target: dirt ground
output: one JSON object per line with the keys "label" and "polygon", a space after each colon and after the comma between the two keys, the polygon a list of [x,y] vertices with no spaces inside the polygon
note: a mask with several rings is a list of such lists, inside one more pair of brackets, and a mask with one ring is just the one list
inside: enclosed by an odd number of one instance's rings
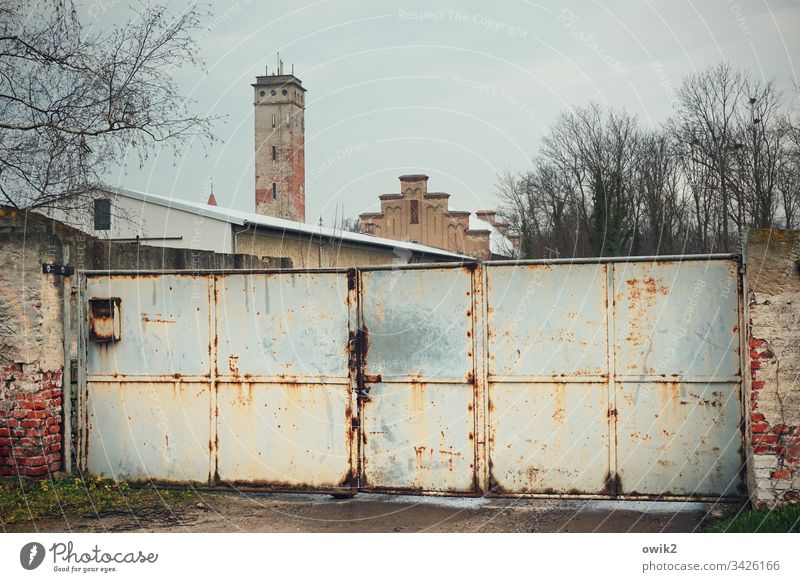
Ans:
{"label": "dirt ground", "polygon": [[197,498],[178,507],[157,506],[132,513],[117,511],[94,516],[80,516],[16,525],[14,531],[65,532],[380,532],[395,533],[418,532],[702,532],[709,517],[720,515],[728,508],[724,506],[690,502],[662,502],[457,498],[360,494],[353,498],[338,500],[326,495],[251,493],[240,492],[220,493],[197,492]]}

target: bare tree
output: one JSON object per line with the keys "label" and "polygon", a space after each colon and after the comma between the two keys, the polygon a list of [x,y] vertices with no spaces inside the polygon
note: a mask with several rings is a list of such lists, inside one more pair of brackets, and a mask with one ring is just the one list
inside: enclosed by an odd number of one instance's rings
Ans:
{"label": "bare tree", "polygon": [[688,179],[693,182],[706,184],[709,177],[716,181],[715,189],[704,193],[719,195],[719,204],[712,205],[720,212],[714,221],[721,225],[720,239],[713,242],[726,251],[735,246],[735,238],[730,235],[730,223],[733,219],[740,232],[743,225],[743,220],[740,207],[735,209],[731,203],[731,169],[735,152],[740,145],[737,141],[736,128],[736,117],[737,105],[742,97],[743,77],[740,71],[723,62],[702,72],[692,74],[685,78],[677,93],[679,102],[674,127],[676,141],[683,146],[683,156],[691,159],[691,164],[687,164],[685,168],[694,168],[703,174],[702,180],[693,176]]}
{"label": "bare tree", "polygon": [[202,66],[193,34],[197,32],[204,14],[193,5],[173,16],[165,6],[142,2],[136,9],[130,21],[101,34],[83,29],[71,0],[46,0],[30,3],[19,0],[0,0],[0,191],[5,203],[21,208],[55,207],[72,209],[85,205],[88,200],[82,194],[114,164],[133,152],[141,163],[157,148],[181,149],[191,138],[199,138],[204,145],[214,139],[211,130],[212,118],[190,113],[187,99],[179,93],[172,75],[177,68]]}

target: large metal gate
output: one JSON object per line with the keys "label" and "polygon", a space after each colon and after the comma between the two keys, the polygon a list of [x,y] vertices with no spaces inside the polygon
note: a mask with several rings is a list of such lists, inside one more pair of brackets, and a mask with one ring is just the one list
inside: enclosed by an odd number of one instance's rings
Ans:
{"label": "large metal gate", "polygon": [[710,257],[498,263],[365,268],[349,270],[177,273],[86,272],[82,279],[81,392],[79,456],[83,470],[116,478],[350,494],[360,490],[455,495],[653,497],[734,497],[742,494],[741,289],[737,257]]}

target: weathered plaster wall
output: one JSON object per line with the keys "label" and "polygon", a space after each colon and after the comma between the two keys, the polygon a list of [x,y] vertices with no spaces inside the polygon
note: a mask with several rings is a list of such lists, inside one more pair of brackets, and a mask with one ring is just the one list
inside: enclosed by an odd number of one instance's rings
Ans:
{"label": "weathered plaster wall", "polygon": [[750,438],[748,464],[751,499],[760,507],[800,500],[800,231],[771,229],[750,231],[747,243],[747,295],[748,337],[750,361],[748,434]]}

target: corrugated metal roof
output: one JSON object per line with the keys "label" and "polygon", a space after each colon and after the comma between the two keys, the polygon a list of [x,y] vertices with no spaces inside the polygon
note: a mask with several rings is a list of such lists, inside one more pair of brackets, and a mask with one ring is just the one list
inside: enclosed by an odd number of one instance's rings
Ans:
{"label": "corrugated metal roof", "polygon": [[109,185],[100,185],[98,189],[122,196],[170,208],[174,208],[201,216],[243,226],[249,225],[288,232],[292,232],[334,239],[355,244],[383,247],[393,249],[406,249],[420,254],[433,255],[468,261],[475,258],[433,247],[416,243],[395,240],[321,226],[317,226],[259,214],[215,206],[152,194]]}

